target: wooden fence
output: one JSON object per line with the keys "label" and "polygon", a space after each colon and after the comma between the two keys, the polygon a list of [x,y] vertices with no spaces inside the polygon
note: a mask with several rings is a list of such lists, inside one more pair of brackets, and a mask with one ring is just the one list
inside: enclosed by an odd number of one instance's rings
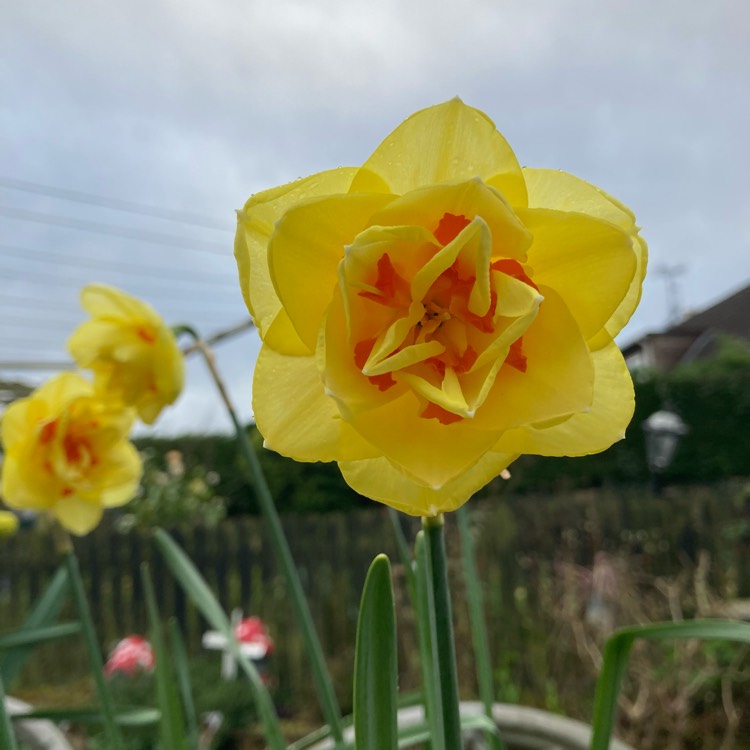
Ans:
{"label": "wooden fence", "polygon": [[[549,594],[562,565],[588,571],[598,550],[627,557],[627,564],[644,576],[675,576],[703,549],[714,559],[710,585],[723,595],[750,595],[750,518],[747,485],[741,484],[673,491],[658,499],[642,491],[599,491],[549,497],[501,497],[472,505],[470,518],[475,532],[479,572],[484,584],[492,650],[498,659],[497,669],[509,669],[531,688],[549,655],[540,650],[556,620],[555,605]],[[385,510],[375,505],[372,510],[346,514],[285,517],[283,523],[343,705],[347,705],[358,601],[369,562],[383,550],[392,558],[397,586],[402,688],[418,684],[417,647],[396,556],[393,532]],[[231,518],[214,530],[186,526],[171,532],[206,578],[225,610],[236,607],[264,618],[278,646],[274,666],[280,684],[294,686],[297,701],[313,697],[309,671],[274,555],[260,518]],[[191,653],[200,651],[200,636],[207,626],[173,580],[147,533],[118,534],[108,523],[75,543],[104,651],[123,636],[147,631],[140,573],[142,563],[148,563],[162,615],[178,619]],[[50,532],[39,527],[0,542],[0,633],[18,625],[58,565]],[[86,673],[82,651],[73,638],[44,648],[26,672],[23,681],[61,682]],[[449,518],[448,535],[462,681],[468,694],[474,692],[468,630],[455,528]],[[418,520],[403,518],[408,537],[413,538],[419,526]]]}

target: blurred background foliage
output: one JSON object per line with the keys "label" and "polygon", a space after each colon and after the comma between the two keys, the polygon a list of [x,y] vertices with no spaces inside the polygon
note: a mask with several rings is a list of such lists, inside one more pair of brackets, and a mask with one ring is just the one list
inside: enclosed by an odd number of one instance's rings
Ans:
{"label": "blurred background foliage", "polygon": [[[601,454],[572,458],[552,458],[524,456],[512,465],[509,491],[524,493],[644,483],[649,479],[642,422],[657,410],[667,408],[678,413],[690,429],[665,476],[666,482],[681,484],[702,483],[750,474],[750,441],[743,438],[750,423],[750,347],[731,339],[723,339],[715,357],[680,366],[669,372],[639,370],[635,374],[636,411],[625,438]],[[147,466],[159,466],[160,471],[166,471],[169,451],[179,451],[186,467],[202,467],[201,471],[217,478],[215,493],[223,499],[228,514],[258,513],[251,484],[242,466],[234,439],[228,436],[187,435],[182,437],[139,439],[136,444],[148,455]],[[299,463],[268,450],[259,450],[259,456],[280,512],[323,512],[364,508],[371,504],[345,485],[335,464]],[[253,424],[247,427],[253,445],[260,448],[263,441]],[[479,494],[486,496],[496,492],[499,479]],[[144,506],[148,504],[141,496],[138,502]]]}

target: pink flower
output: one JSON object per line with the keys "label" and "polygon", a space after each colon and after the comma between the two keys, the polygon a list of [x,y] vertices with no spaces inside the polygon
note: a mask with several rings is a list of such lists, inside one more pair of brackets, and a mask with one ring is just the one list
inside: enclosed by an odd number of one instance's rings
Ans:
{"label": "pink flower", "polygon": [[118,672],[128,676],[133,676],[141,671],[152,673],[155,665],[154,653],[150,644],[143,636],[133,635],[120,640],[111,652],[104,668],[105,676],[112,677]]}
{"label": "pink flower", "polygon": [[266,654],[273,652],[275,646],[264,624],[260,618],[252,616],[242,619],[235,628],[234,633],[238,642],[243,643],[252,643],[263,647]]}

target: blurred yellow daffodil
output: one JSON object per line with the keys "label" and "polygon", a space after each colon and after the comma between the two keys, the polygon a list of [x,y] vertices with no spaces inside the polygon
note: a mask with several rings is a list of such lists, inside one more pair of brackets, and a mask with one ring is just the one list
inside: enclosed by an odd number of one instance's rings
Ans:
{"label": "blurred yellow daffodil", "polygon": [[81,304],[93,318],[81,324],[68,340],[68,349],[80,367],[93,370],[97,390],[108,397],[115,398],[136,409],[140,418],[147,424],[153,423],[163,408],[175,401],[182,389],[184,377],[184,362],[173,333],[151,306],[117,289],[101,284],[90,284],[81,291]]}
{"label": "blurred yellow daffodil", "polygon": [[337,461],[347,482],[358,492],[412,514],[433,515],[459,506],[521,454],[578,455],[602,451],[621,438],[633,412],[633,385],[614,339],[637,306],[646,265],[646,248],[629,209],[593,185],[560,171],[521,168],[507,142],[485,114],[456,100],[415,113],[384,140],[362,167],[334,169],[252,196],[239,214],[235,251],[242,291],[263,341],[255,373],[253,396],[254,416],[268,448],[302,461]]}
{"label": "blurred yellow daffodil", "polygon": [[5,454],[2,469],[2,494],[4,502],[10,507],[52,513],[65,528],[79,535],[89,532],[100,520],[103,508],[123,505],[131,499],[137,490],[142,470],[139,455],[127,438],[135,417],[134,411],[110,400],[104,401],[98,397],[91,383],[78,374],[66,373],[53,378],[30,395],[11,404],[2,416],[2,441]]}
{"label": "blurred yellow daffodil", "polygon": [[0,538],[11,536],[18,530],[19,524],[19,519],[15,514],[7,511],[0,511]]}

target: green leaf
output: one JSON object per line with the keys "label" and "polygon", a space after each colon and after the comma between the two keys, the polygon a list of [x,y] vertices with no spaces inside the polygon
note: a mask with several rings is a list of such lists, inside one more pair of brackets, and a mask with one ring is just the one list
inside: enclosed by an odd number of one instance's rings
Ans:
{"label": "green leaf", "polygon": [[17,746],[9,717],[5,709],[5,694],[1,677],[0,680],[0,748],[11,750],[16,750]]}
{"label": "green leaf", "polygon": [[195,707],[190,680],[187,654],[182,636],[177,623],[175,619],[171,619],[169,624],[174,664],[178,686],[182,700],[187,730],[187,735],[186,739],[189,747],[198,750],[199,740],[199,732]]}
{"label": "green leaf", "polygon": [[227,647],[237,661],[239,666],[248,678],[259,713],[269,750],[285,750],[285,743],[271,698],[254,665],[242,653],[236,640],[228,619],[203,578],[188,556],[184,553],[168,534],[161,529],[157,529],[154,534],[155,540],[170,570],[196,606],[213,628],[221,632],[227,640]]}
{"label": "green leaf", "polygon": [[688,621],[657,623],[652,625],[627,627],[616,631],[606,643],[604,651],[602,668],[597,682],[593,718],[593,731],[591,745],[591,750],[608,750],[616,716],[618,698],[630,651],[635,640],[639,639],[656,640],[681,639],[725,640],[750,643],[750,623],[727,620],[690,620]]}
{"label": "green leaf", "polygon": [[82,628],[82,634],[87,654],[91,676],[93,678],[97,696],[103,719],[103,727],[108,745],[113,750],[119,750],[124,747],[124,742],[114,715],[114,709],[112,699],[107,682],[104,675],[102,657],[95,629],[80,570],[79,562],[68,539],[68,548],[63,554],[64,563],[66,567],[72,596]]}
{"label": "green leaf", "polygon": [[161,746],[173,750],[186,750],[183,716],[176,688],[169,665],[169,656],[166,649],[165,641],[148,566],[144,562],[141,566],[141,575],[149,622],[150,638],[155,657],[155,678],[157,705],[160,711],[160,738]]}
{"label": "green leaf", "polygon": [[[39,598],[23,624],[21,630],[40,628],[53,624],[58,617],[69,591],[68,575],[65,566],[61,566],[56,572],[44,592]],[[33,645],[19,647],[4,656],[0,662],[0,677],[6,685],[10,685],[16,677],[33,650]]]}
{"label": "green leaf", "polygon": [[[36,709],[15,714],[12,719],[46,719],[54,722],[69,721],[90,725],[100,725],[104,723],[105,717],[97,707],[78,707],[74,708]],[[156,709],[148,707],[118,707],[114,713],[114,718],[119,727],[132,728],[151,726],[159,722],[161,713]]]}
{"label": "green leaf", "polygon": [[358,620],[355,655],[353,709],[356,744],[357,750],[395,750],[397,746],[397,681],[396,624],[390,563],[386,555],[378,555],[371,564],[364,586]]}
{"label": "green leaf", "polygon": [[52,640],[80,633],[81,631],[81,626],[79,622],[68,622],[39,628],[26,628],[12,632],[0,637],[0,650],[8,650],[28,646],[34,646]]}

